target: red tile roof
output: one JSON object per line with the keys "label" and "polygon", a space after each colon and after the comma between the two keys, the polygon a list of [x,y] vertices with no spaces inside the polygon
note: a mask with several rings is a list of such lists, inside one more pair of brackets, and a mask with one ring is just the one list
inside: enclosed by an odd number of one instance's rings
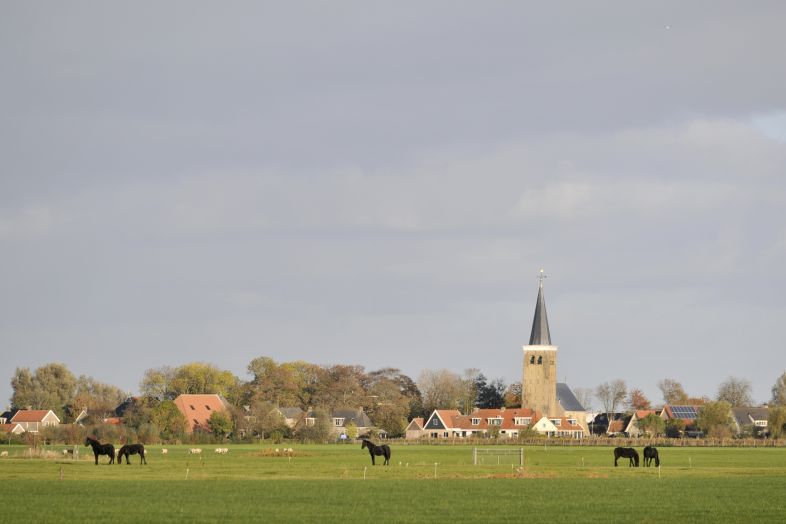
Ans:
{"label": "red tile roof", "polygon": [[12,417],[11,422],[17,423],[22,422],[42,422],[44,418],[52,410],[20,410]]}
{"label": "red tile roof", "polygon": [[209,420],[213,412],[225,412],[226,408],[220,396],[216,394],[182,394],[173,401],[189,423],[186,431],[190,433],[199,428],[207,429]]}

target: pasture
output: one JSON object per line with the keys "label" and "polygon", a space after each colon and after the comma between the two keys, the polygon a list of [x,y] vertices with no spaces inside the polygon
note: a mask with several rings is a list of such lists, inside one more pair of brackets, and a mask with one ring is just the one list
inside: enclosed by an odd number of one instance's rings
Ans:
{"label": "pasture", "polygon": [[358,445],[291,446],[294,454],[275,453],[275,446],[228,446],[229,453],[216,454],[213,447],[203,446],[203,454],[188,454],[189,446],[167,446],[168,454],[161,454],[161,446],[147,446],[147,466],[133,456],[131,465],[108,465],[106,456],[95,467],[91,450],[81,446],[79,460],[62,455],[62,446],[53,446],[48,457],[29,456],[24,447],[0,447],[9,454],[0,460],[0,492],[4,501],[4,522],[30,518],[30,507],[46,509],[36,513],[36,520],[58,522],[66,520],[131,522],[220,521],[270,520],[276,522],[321,522],[326,520],[404,522],[420,519],[445,519],[458,522],[528,518],[539,513],[594,522],[734,522],[760,519],[782,521],[786,512],[786,448],[660,448],[662,465],[658,468],[614,467],[612,448],[576,447],[526,447],[524,467],[487,456],[483,464],[473,465],[472,446],[393,445],[390,466],[371,466],[369,454]]}

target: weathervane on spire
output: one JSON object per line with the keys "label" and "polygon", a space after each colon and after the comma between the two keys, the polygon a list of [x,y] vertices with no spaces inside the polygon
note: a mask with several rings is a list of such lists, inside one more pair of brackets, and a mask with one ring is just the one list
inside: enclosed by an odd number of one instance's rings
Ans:
{"label": "weathervane on spire", "polygon": [[545,270],[541,268],[539,272],[538,279],[539,281],[539,285],[542,289],[543,285],[543,281],[547,278],[547,276],[544,271]]}

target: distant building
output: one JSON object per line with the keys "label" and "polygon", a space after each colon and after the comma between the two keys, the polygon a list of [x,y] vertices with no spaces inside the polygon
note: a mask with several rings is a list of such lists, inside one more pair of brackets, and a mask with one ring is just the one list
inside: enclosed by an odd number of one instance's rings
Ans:
{"label": "distant building", "polygon": [[18,423],[0,423],[0,434],[6,433],[15,435],[19,435],[25,432],[24,428]]}
{"label": "distant building", "polygon": [[537,411],[550,418],[558,419],[564,417],[577,421],[586,434],[588,430],[585,410],[566,383],[557,383],[557,365],[558,347],[552,344],[545,303],[543,282],[546,277],[541,269],[539,280],[539,286],[529,344],[523,346],[522,407]]}
{"label": "distant building", "polygon": [[187,433],[192,433],[198,430],[209,431],[209,420],[214,412],[227,412],[227,404],[218,394],[180,394],[174,401],[175,405],[185,417],[188,422]]}
{"label": "distant building", "polygon": [[732,414],[735,428],[735,432],[739,435],[744,434],[754,436],[764,436],[769,435],[768,421],[769,419],[769,409],[766,405],[759,407],[736,407],[732,408]]}
{"label": "distant building", "polygon": [[20,410],[15,413],[10,422],[13,424],[18,424],[23,428],[25,432],[37,433],[42,429],[49,426],[56,426],[60,424],[60,420],[52,410]]}
{"label": "distant building", "polygon": [[435,410],[424,424],[419,423],[421,419],[413,419],[407,429],[407,439],[430,438],[434,439],[496,436],[501,439],[518,437],[523,433],[530,430],[547,437],[558,437],[581,438],[587,434],[577,418],[565,417],[548,417],[537,411],[528,408],[477,409],[468,415],[463,415],[457,410]]}

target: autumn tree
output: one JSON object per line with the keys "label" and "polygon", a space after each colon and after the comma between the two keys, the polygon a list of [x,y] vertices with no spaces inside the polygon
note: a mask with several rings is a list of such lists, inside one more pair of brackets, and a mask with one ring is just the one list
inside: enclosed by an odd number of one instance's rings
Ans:
{"label": "autumn tree", "polygon": [[98,417],[103,418],[114,415],[114,411],[117,406],[125,400],[126,394],[121,390],[115,386],[103,383],[89,376],[82,375],[77,379],[75,395],[69,403],[70,411],[77,416],[83,408],[89,413]]}
{"label": "autumn tree", "polygon": [[481,376],[484,384],[486,380],[478,368],[474,368],[465,369],[461,377],[461,393],[459,403],[459,409],[464,415],[471,413],[475,408],[478,395],[478,380]]}
{"label": "autumn tree", "polygon": [[384,398],[377,389],[378,385],[385,383],[393,384],[402,397],[397,397],[399,402],[406,402],[407,408],[406,420],[423,415],[423,410],[421,394],[414,380],[409,377],[396,368],[384,368],[368,373],[367,389],[371,398]]}
{"label": "autumn tree", "polygon": [[786,371],[783,374],[779,376],[772,388],[772,398],[771,403],[780,406],[786,406]]}
{"label": "autumn tree", "polygon": [[659,381],[657,385],[663,394],[663,398],[665,403],[674,405],[687,404],[689,400],[689,397],[679,382],[670,378],[666,378]]}
{"label": "autumn tree", "polygon": [[454,373],[446,369],[438,370],[423,370],[419,376],[417,383],[422,395],[424,411],[429,413],[436,409],[459,409],[463,392],[464,392],[461,377]]}
{"label": "autumn tree", "polygon": [[652,436],[656,436],[664,432],[665,425],[665,421],[660,417],[654,413],[650,413],[638,421],[638,426],[640,430]]}
{"label": "autumn tree", "polygon": [[633,388],[630,392],[627,399],[627,404],[630,410],[638,411],[639,410],[646,410],[651,409],[651,402],[641,390],[637,388]]}
{"label": "autumn tree", "polygon": [[64,419],[65,407],[73,398],[76,391],[77,379],[63,363],[50,363],[36,369],[32,374],[28,368],[17,368],[11,381],[13,392],[11,400],[13,406],[22,409],[29,407],[33,409],[50,409],[62,420]]}
{"label": "autumn tree", "polygon": [[516,408],[521,407],[522,401],[522,390],[520,382],[515,382],[508,385],[503,395],[504,407],[509,408]]}
{"label": "autumn tree", "polygon": [[727,438],[731,433],[732,425],[731,406],[728,402],[721,400],[713,402],[707,402],[699,409],[696,421],[696,426],[703,431],[708,436],[716,438]]}
{"label": "autumn tree", "polygon": [[786,431],[786,406],[780,405],[769,408],[768,425],[769,433],[772,438],[782,438]]}
{"label": "autumn tree", "polygon": [[208,421],[208,426],[215,437],[225,437],[233,431],[233,422],[230,414],[228,413],[217,411],[213,411]]}
{"label": "autumn tree", "polygon": [[160,430],[162,439],[167,440],[171,440],[182,437],[186,431],[188,426],[188,422],[172,400],[167,400],[160,403],[151,410],[150,418],[152,423],[156,425]]}
{"label": "autumn tree", "polygon": [[720,384],[716,399],[719,401],[725,401],[733,407],[744,406],[749,406],[753,404],[751,393],[751,383],[749,380],[732,377],[728,377],[725,381]]}

